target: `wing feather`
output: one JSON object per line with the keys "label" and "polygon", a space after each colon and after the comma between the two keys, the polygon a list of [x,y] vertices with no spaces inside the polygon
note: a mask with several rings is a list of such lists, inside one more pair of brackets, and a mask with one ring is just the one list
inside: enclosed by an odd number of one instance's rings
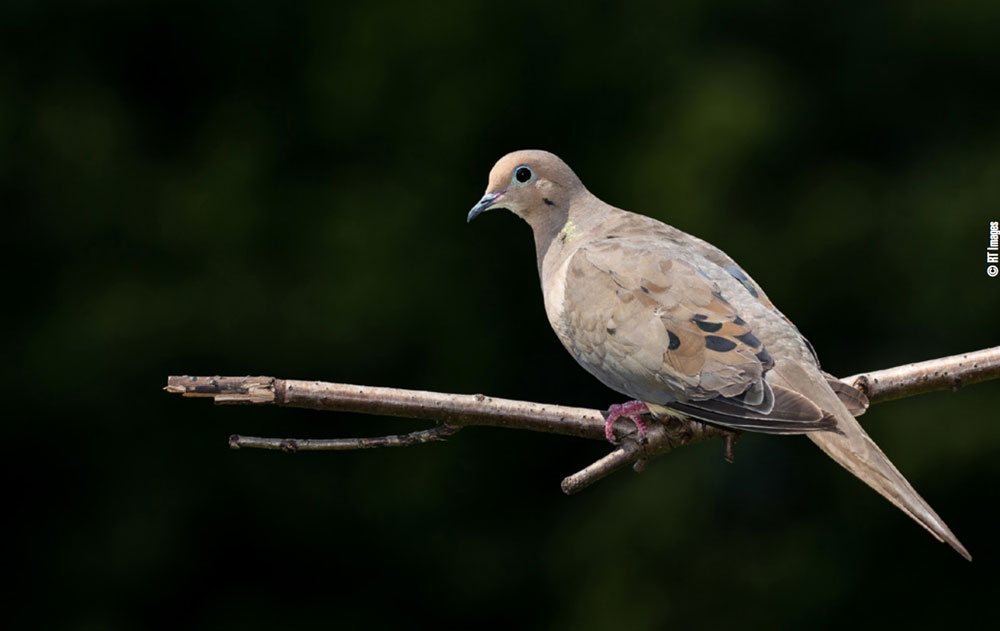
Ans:
{"label": "wing feather", "polygon": [[744,317],[724,296],[719,285],[691,262],[667,256],[655,248],[624,250],[622,243],[597,243],[580,248],[567,265],[563,317],[557,325],[565,330],[561,338],[578,361],[606,385],[636,399],[670,407],[708,422],[732,428],[777,433],[794,433],[830,429],[832,419],[807,398],[768,382],[766,376],[775,363]]}

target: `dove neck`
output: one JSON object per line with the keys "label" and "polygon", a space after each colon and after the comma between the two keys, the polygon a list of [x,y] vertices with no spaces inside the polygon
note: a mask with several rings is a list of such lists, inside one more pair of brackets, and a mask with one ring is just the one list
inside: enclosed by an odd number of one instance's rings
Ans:
{"label": "dove neck", "polygon": [[537,262],[540,271],[542,262],[551,246],[559,237],[569,220],[569,206],[565,204],[562,208],[554,207],[533,222],[531,222],[535,241]]}
{"label": "dove neck", "polygon": [[583,190],[583,194],[574,197],[562,205],[549,208],[549,212],[531,222],[535,239],[537,263],[540,277],[544,275],[543,268],[557,262],[561,262],[587,240],[587,237],[602,220],[601,212],[595,212],[594,203],[595,199]]}

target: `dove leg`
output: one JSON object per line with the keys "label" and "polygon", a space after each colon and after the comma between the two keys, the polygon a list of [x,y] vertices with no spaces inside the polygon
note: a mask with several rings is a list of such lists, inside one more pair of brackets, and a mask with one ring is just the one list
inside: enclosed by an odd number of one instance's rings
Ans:
{"label": "dove leg", "polygon": [[727,463],[732,464],[734,461],[734,447],[741,434],[737,432],[729,432],[724,437],[724,458]]}
{"label": "dove leg", "polygon": [[639,430],[640,436],[645,437],[647,433],[646,425],[641,418],[642,414],[650,413],[650,411],[644,402],[635,400],[620,404],[611,405],[608,411],[605,427],[605,434],[608,441],[612,443],[616,443],[613,431],[613,425],[620,418],[627,418],[633,421]]}

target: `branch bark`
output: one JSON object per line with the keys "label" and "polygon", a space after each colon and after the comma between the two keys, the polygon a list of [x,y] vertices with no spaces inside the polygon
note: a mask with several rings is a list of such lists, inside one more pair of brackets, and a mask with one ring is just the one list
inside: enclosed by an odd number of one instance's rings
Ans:
{"label": "branch bark", "polygon": [[[488,397],[481,394],[467,395],[264,377],[210,377],[170,376],[165,391],[188,397],[209,397],[219,404],[270,405],[394,416],[437,421],[442,425],[404,435],[345,439],[289,439],[230,436],[231,448],[281,449],[285,451],[358,449],[391,446],[406,446],[444,439],[468,425],[489,426],[537,431],[604,441],[604,414],[596,410]],[[856,375],[840,380],[862,391],[872,404],[939,390],[955,390],[974,383],[1000,378],[1000,346],[978,351]],[[730,432],[693,420],[652,423],[645,441],[636,440],[635,428],[629,426],[620,445],[605,457],[563,480],[562,490],[570,495],[632,463],[639,471],[648,460],[685,445],[720,437],[733,437]]]}

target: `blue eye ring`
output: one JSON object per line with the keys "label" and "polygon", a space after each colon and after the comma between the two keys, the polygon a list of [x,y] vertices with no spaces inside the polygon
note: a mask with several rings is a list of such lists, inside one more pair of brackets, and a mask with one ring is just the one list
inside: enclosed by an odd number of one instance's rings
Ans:
{"label": "blue eye ring", "polygon": [[513,184],[522,185],[527,183],[534,179],[534,173],[530,168],[524,165],[521,165],[514,170],[513,179]]}

